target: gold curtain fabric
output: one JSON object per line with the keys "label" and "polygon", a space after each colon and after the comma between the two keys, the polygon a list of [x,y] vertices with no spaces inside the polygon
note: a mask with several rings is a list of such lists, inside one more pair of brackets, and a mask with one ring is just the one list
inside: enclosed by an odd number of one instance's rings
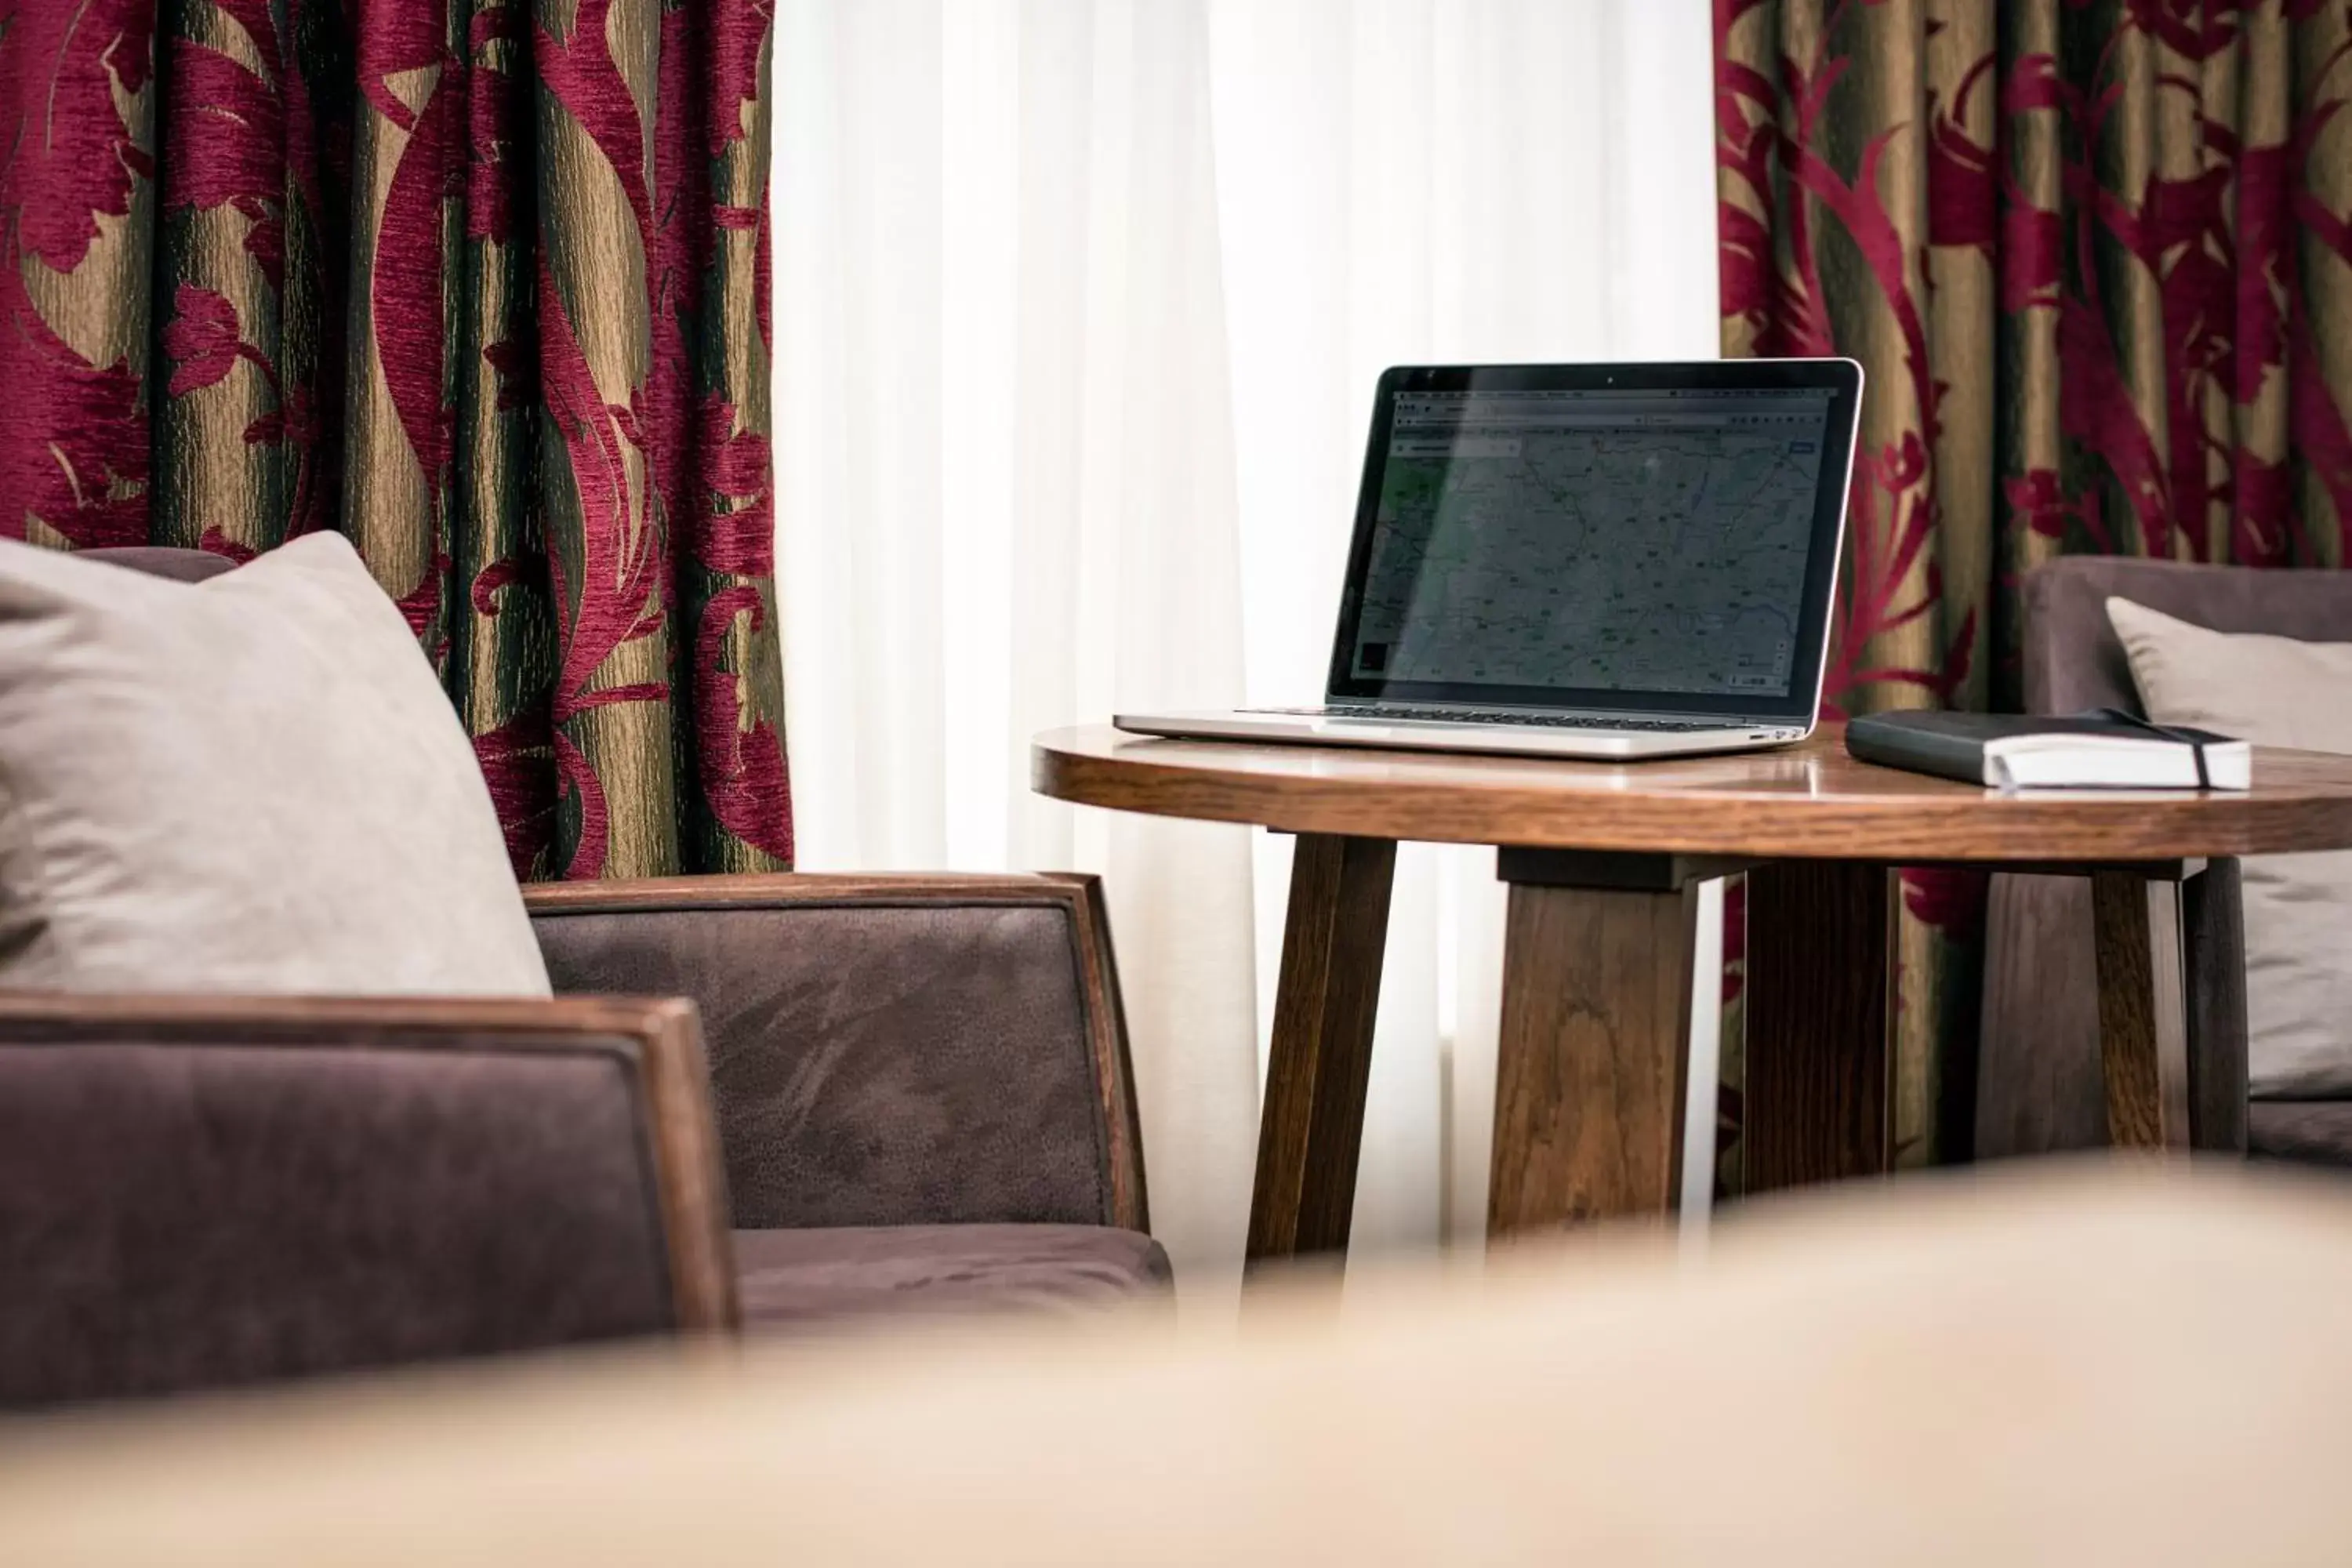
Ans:
{"label": "gold curtain fabric", "polygon": [[345,531],[435,658],[490,782],[519,874],[583,878],[789,868],[793,846],[773,574],[768,354],[768,4],[748,0],[0,0],[0,115],[12,137],[0,186],[8,254],[0,273],[0,378],[13,414],[0,436],[0,532],[65,549],[153,542],[245,557],[316,527]]}
{"label": "gold curtain fabric", "polygon": [[[2104,552],[2259,565],[2341,567],[2352,515],[2352,5],[2319,0],[1716,0],[1716,82],[1723,342],[1727,355],[1853,355],[1869,375],[1825,706],[1839,714],[1906,707],[2008,708],[2018,697],[2016,584],[2021,573],[2063,552]],[[1980,877],[1912,871],[1904,874],[1895,1110],[1899,1163],[1928,1163],[1964,1151],[1971,1104],[1983,891]],[[1737,1059],[1727,1063],[1727,1125],[1737,1126]]]}

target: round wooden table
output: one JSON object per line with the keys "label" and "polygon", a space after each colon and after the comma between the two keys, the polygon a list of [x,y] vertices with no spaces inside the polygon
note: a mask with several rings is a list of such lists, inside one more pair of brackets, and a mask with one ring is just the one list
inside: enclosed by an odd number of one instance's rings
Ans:
{"label": "round wooden table", "polygon": [[1853,761],[1832,725],[1796,747],[1725,756],[1614,763],[1155,739],[1094,726],[1043,733],[1033,749],[1034,787],[1046,795],[1110,809],[1259,825],[1297,835],[1248,1237],[1253,1259],[1346,1247],[1396,844],[1402,839],[1494,845],[1509,890],[1488,1234],[1672,1208],[1677,1200],[1696,885],[1710,878],[1748,873],[1746,1179],[1750,1192],[1884,1172],[1890,1162],[1888,1024],[1893,868],[1942,865],[2092,878],[2109,1131],[2118,1145],[2243,1150],[2245,1132],[2245,1015],[2236,857],[2352,847],[2352,758],[2257,748],[2251,792],[1997,792]]}

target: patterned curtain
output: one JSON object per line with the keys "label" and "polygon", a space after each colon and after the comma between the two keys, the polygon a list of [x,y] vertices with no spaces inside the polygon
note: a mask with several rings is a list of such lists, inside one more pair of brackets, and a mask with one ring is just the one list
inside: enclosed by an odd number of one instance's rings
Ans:
{"label": "patterned curtain", "polygon": [[[2352,116],[2338,116],[2352,83],[2352,5],[2341,0],[1715,0],[1723,342],[1727,354],[1854,356],[1869,374],[1826,705],[1841,714],[1906,706],[2010,707],[2019,697],[2015,586],[2021,572],[2063,552],[2118,552],[2262,565],[2342,567],[2352,506]],[[1982,879],[1906,872],[1895,1100],[1899,1163],[1926,1163],[1964,1153],[1972,1089]]]}
{"label": "patterned curtain", "polygon": [[0,0],[0,213],[7,252],[0,275],[0,532],[65,549],[154,542],[245,558],[313,528],[347,532],[434,658],[477,745],[520,876],[586,878],[789,868],[793,848],[772,560],[768,344],[768,0]]}

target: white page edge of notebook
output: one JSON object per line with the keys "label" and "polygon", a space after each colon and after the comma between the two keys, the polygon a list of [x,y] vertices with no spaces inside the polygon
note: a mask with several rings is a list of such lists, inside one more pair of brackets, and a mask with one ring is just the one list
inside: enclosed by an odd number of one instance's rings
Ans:
{"label": "white page edge of notebook", "polygon": [[[1984,743],[1985,785],[2002,790],[2042,788],[2198,788],[2196,758],[2189,745],[2146,739],[2050,732],[2007,737]],[[2251,747],[2244,742],[2215,742],[2203,746],[2210,788],[2241,792],[2251,787]],[[2085,784],[2080,770],[2062,765],[2087,752],[2098,754],[2101,770],[2107,774],[2095,784]]]}

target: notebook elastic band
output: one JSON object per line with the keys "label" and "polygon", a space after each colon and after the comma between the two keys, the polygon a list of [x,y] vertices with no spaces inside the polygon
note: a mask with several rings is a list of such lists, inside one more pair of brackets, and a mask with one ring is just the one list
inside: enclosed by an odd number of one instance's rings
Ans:
{"label": "notebook elastic band", "polygon": [[2199,790],[2212,789],[2204,742],[2196,732],[2161,725],[2118,708],[2105,707],[2086,711],[2079,717],[2116,722],[2189,747],[2192,754]]}

